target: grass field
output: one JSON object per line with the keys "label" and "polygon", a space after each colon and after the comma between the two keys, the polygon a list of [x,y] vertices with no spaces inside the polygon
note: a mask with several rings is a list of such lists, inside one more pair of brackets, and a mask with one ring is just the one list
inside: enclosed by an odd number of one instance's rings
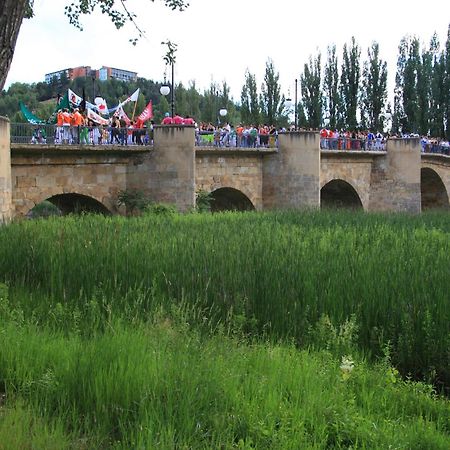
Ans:
{"label": "grass field", "polygon": [[419,216],[323,212],[167,215],[132,218],[84,216],[15,223],[0,229],[0,336],[0,448],[293,448],[448,448],[450,433],[450,403],[443,397],[450,384],[450,215],[432,213]]}

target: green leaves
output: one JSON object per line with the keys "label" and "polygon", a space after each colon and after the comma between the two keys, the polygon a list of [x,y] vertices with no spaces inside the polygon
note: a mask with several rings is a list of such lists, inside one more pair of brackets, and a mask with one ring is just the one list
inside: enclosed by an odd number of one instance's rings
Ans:
{"label": "green leaves", "polygon": [[[137,41],[144,36],[145,32],[139,27],[136,21],[137,16],[126,7],[125,0],[77,0],[65,7],[65,14],[68,18],[70,23],[82,32],[83,28],[80,17],[84,15],[89,15],[98,7],[102,14],[106,14],[117,29],[124,27],[127,23],[131,23],[137,32],[138,37],[130,38],[129,42],[136,46]],[[184,0],[164,0],[164,4],[173,10],[183,11],[190,5]],[[149,0],[153,2],[154,0]]]}

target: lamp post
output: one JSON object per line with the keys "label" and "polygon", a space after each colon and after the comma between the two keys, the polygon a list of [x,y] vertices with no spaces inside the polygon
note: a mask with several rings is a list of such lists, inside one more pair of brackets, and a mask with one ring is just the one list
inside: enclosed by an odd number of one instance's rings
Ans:
{"label": "lamp post", "polygon": [[294,130],[297,131],[298,127],[298,116],[297,112],[298,98],[297,99],[298,93],[298,88],[297,90],[298,81],[299,80],[295,79],[295,89],[294,93],[295,93],[294,101],[293,103],[290,97],[290,93],[288,89],[288,98],[285,99],[284,105],[289,114],[291,112],[292,105],[294,108]]}
{"label": "lamp post", "polygon": [[227,114],[227,110],[226,108],[222,108],[219,110],[219,114],[222,118],[226,116]]}
{"label": "lamp post", "polygon": [[296,132],[298,128],[298,122],[297,107],[298,103],[297,96],[297,85],[298,81],[299,80],[295,79],[295,95],[294,114],[294,127]]}
{"label": "lamp post", "polygon": [[177,49],[177,44],[173,43],[169,40],[160,44],[167,45],[168,50],[166,54],[163,58],[166,64],[166,66],[170,64],[171,66],[171,88],[166,82],[166,78],[164,78],[164,83],[160,89],[160,93],[166,97],[170,92],[171,96],[171,117],[174,118],[175,108],[175,97],[174,74],[174,67],[176,58],[175,54]]}
{"label": "lamp post", "polygon": [[290,97],[289,92],[288,94],[288,98],[285,99],[284,106],[288,114],[288,120],[290,120],[289,117],[290,112],[291,114],[291,109],[293,105],[293,103]]}

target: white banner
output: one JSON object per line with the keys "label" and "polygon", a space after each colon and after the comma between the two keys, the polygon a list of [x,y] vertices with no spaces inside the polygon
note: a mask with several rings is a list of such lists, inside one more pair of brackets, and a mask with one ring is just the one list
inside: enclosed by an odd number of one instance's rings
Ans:
{"label": "white banner", "polygon": [[[106,102],[103,98],[105,109],[101,108],[96,104],[95,105],[86,101],[86,109],[90,108],[99,112],[103,114],[112,113],[118,109],[123,107],[123,106],[131,101],[137,102],[140,91],[139,87],[134,93],[125,100],[115,107],[108,110],[106,107]],[[68,97],[69,101],[77,107],[79,106],[83,99],[70,89],[68,89]],[[97,103],[97,99],[95,99],[96,103]]]}
{"label": "white banner", "polygon": [[87,118],[99,124],[104,125],[109,125],[109,120],[105,119],[91,109],[87,108]]}

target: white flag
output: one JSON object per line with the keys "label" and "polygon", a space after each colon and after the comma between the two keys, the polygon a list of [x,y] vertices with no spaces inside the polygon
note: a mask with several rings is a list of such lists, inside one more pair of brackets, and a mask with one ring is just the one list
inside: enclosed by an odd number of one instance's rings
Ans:
{"label": "white flag", "polygon": [[107,114],[108,114],[108,110],[107,106],[106,101],[104,98],[100,97],[96,97],[95,100],[95,104],[99,113],[104,115]]}
{"label": "white flag", "polygon": [[[77,107],[81,106],[80,105],[83,100],[84,99],[75,93],[75,92],[70,89],[68,89],[68,98],[70,102],[71,103]],[[96,109],[96,105],[94,105],[91,103],[86,101],[86,108]]]}
{"label": "white flag", "polygon": [[79,106],[83,99],[72,91],[71,89],[68,89],[68,97],[70,102],[76,106]]}
{"label": "white flag", "polygon": [[138,99],[140,91],[140,88],[139,88],[129,97],[129,101],[134,101],[135,103]]}

